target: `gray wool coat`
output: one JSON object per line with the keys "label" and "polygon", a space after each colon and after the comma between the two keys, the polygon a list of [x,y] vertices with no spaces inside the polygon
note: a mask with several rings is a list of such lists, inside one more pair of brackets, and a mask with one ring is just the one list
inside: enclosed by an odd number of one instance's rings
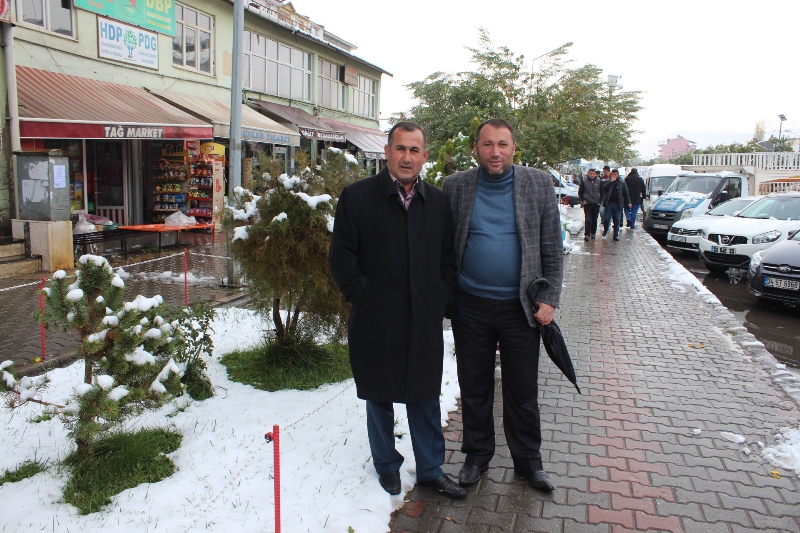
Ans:
{"label": "gray wool coat", "polygon": [[[532,304],[528,296],[528,286],[535,280],[544,276],[550,283],[550,288],[540,290],[537,300],[555,307],[559,306],[563,277],[563,249],[561,221],[551,177],[543,171],[514,164],[514,211],[522,259],[519,293],[530,327],[536,326]],[[443,189],[449,201],[455,228],[455,249],[457,270],[460,275],[463,255],[466,245],[477,187],[478,167],[455,173],[445,179]]]}

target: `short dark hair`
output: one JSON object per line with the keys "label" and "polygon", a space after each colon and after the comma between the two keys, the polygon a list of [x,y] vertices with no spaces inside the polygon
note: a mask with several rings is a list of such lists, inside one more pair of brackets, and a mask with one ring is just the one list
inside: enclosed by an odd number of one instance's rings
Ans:
{"label": "short dark hair", "polygon": [[498,118],[494,118],[485,121],[479,125],[476,131],[475,142],[477,143],[480,137],[480,133],[483,127],[488,125],[498,129],[501,128],[505,128],[509,130],[512,136],[512,141],[516,144],[515,134],[513,129],[509,122],[503,119]]}
{"label": "short dark hair", "polygon": [[603,167],[604,172],[606,170],[610,170],[608,171],[612,170],[609,168],[611,167],[607,165]]}
{"label": "short dark hair", "polygon": [[615,169],[611,170],[612,175],[614,173],[615,173],[619,175],[619,171],[618,169]]}
{"label": "short dark hair", "polygon": [[423,147],[425,146],[427,141],[427,137],[422,127],[415,123],[407,121],[403,121],[395,124],[391,129],[388,135],[388,140],[387,144],[391,146],[393,141],[393,137],[395,130],[400,129],[404,131],[409,132],[420,131],[423,136]]}
{"label": "short dark hair", "polygon": [[587,175],[590,171],[591,172],[597,173],[597,170],[593,168],[589,169],[588,168]]}

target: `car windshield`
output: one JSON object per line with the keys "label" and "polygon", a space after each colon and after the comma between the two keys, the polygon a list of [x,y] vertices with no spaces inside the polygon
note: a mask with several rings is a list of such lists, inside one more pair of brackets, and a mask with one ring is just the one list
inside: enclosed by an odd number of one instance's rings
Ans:
{"label": "car windshield", "polygon": [[732,215],[738,211],[743,209],[750,204],[753,203],[753,199],[749,198],[737,198],[725,202],[708,211],[708,214],[718,216]]}
{"label": "car windshield", "polygon": [[779,197],[767,197],[755,202],[750,206],[736,216],[747,218],[764,219],[774,218],[778,220],[800,220],[800,197]]}
{"label": "car windshield", "polygon": [[706,194],[711,193],[722,178],[714,176],[695,177],[681,176],[674,180],[665,193],[680,192],[692,192]]}
{"label": "car windshield", "polygon": [[664,176],[662,177],[655,177],[650,179],[651,185],[651,191],[655,192],[661,190],[666,190],[669,186],[676,178],[675,176]]}

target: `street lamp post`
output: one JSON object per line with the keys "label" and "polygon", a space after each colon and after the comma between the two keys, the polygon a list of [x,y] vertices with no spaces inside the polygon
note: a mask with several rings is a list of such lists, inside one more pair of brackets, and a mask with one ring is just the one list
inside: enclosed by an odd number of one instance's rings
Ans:
{"label": "street lamp post", "polygon": [[784,114],[779,114],[778,116],[780,120],[779,133],[778,141],[782,143],[782,123],[787,120]]}

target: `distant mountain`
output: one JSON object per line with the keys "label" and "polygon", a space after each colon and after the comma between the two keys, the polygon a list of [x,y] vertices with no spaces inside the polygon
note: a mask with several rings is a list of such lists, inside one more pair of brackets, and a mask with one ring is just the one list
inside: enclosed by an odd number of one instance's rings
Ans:
{"label": "distant mountain", "polygon": [[[745,143],[753,137],[753,132],[746,132],[739,133],[712,131],[676,131],[654,138],[642,139],[635,145],[634,149],[637,150],[642,158],[647,159],[653,158],[658,156],[658,144],[679,135],[695,143],[699,149],[720,144],[731,144],[735,142]],[[767,137],[772,134],[777,135],[777,131],[773,132],[767,132]]]}

